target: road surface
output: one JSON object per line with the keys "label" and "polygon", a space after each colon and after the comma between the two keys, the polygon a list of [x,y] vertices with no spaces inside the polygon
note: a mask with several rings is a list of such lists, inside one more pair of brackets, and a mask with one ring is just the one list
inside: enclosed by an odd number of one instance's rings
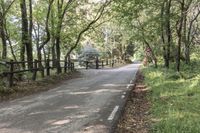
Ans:
{"label": "road surface", "polygon": [[54,89],[48,91],[18,99],[13,101],[1,103],[0,106],[0,133],[106,133],[111,131],[112,127],[116,121],[118,119],[128,93],[131,87],[137,71],[140,64],[132,64],[122,67],[113,69],[91,70],[81,70],[82,74],[81,78],[74,79],[66,81],[58,87]]}

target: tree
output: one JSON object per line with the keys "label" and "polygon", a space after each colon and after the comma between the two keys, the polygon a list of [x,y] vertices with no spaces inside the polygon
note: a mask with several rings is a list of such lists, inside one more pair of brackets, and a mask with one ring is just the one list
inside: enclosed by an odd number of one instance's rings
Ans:
{"label": "tree", "polygon": [[[28,22],[27,9],[26,4],[26,0],[20,0],[21,15],[22,21],[22,35],[21,42],[22,40],[21,52],[21,61],[25,61],[25,49],[26,51],[27,58],[28,64],[28,68],[33,68],[33,62],[32,64],[33,59],[32,46],[32,42],[30,38],[32,38],[32,36],[29,36],[33,34],[29,32],[32,32],[32,21],[32,17],[30,17],[31,22],[30,23],[30,28]],[[32,9],[30,9],[30,12],[32,12]],[[23,67],[25,67],[25,64],[23,64]],[[32,16],[32,13],[29,15]],[[31,31],[29,31],[29,27],[30,29]],[[32,8],[32,6],[29,7]]]}
{"label": "tree", "polygon": [[[15,1],[16,0],[10,1],[12,2],[8,1],[6,2],[3,0],[0,1],[1,2],[0,5],[1,9],[0,10],[0,32],[2,43],[3,48],[2,51],[2,59],[6,59],[7,57],[7,40],[6,38],[7,34],[6,36],[5,26],[6,16],[9,10]],[[9,3],[7,7],[6,4],[8,3]]]}

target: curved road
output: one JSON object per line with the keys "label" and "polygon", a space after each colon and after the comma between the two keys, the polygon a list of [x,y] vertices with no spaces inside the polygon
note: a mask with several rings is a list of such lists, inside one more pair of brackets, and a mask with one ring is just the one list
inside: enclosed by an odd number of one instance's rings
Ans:
{"label": "curved road", "polygon": [[133,64],[122,67],[113,69],[91,70],[81,70],[82,74],[81,78],[69,80],[65,82],[58,87],[49,91],[15,100],[14,101],[6,102],[0,104],[0,133],[105,133],[110,132],[114,124],[118,118],[126,100],[127,95],[132,85],[134,78],[140,64]]}

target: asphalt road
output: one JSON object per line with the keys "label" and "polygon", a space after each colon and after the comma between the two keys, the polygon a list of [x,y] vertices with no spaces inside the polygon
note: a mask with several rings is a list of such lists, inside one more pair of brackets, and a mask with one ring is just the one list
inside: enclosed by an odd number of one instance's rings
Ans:
{"label": "asphalt road", "polygon": [[0,104],[0,133],[105,133],[109,132],[113,125],[119,117],[120,113],[125,102],[125,100],[130,89],[136,73],[140,64],[132,64],[122,67],[113,69],[91,70],[82,70],[82,74],[81,78],[74,79],[66,81],[58,87],[54,89],[44,92],[12,101],[6,102]]}

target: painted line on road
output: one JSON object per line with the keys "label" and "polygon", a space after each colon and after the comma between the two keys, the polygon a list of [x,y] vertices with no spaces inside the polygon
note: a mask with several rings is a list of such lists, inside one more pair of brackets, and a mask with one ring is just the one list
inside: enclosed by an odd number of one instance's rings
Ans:
{"label": "painted line on road", "polygon": [[126,92],[122,93],[125,95],[126,95]]}
{"label": "painted line on road", "polygon": [[118,104],[117,107],[116,105],[112,112],[108,118],[108,121],[112,121],[114,119],[115,115],[119,109],[119,108]]}
{"label": "painted line on road", "polygon": [[122,94],[121,99],[124,99],[126,97],[123,95]]}

